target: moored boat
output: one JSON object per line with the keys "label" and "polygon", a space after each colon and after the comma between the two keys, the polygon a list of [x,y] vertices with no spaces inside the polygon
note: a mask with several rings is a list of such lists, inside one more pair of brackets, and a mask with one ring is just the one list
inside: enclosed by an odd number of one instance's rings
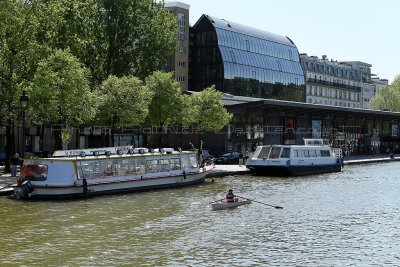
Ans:
{"label": "moored boat", "polygon": [[251,202],[251,200],[244,198],[239,197],[235,197],[234,200],[234,202],[227,202],[226,199],[223,199],[215,201],[210,203],[212,210],[219,210],[233,208],[243,205],[250,204]]}
{"label": "moored boat", "polygon": [[305,145],[274,145],[258,146],[252,157],[246,162],[246,167],[254,174],[272,176],[296,176],[335,172],[341,172],[342,162],[340,150],[336,151],[330,147],[321,139],[305,139]]}
{"label": "moored boat", "polygon": [[154,150],[145,148],[134,148],[130,146],[119,147],[77,150],[64,150],[54,152],[52,158],[25,159],[20,174],[17,184],[11,185],[14,189],[16,198],[21,199],[31,198],[38,199],[58,199],[84,197],[106,194],[131,192],[143,190],[191,185],[203,182],[207,172],[212,166],[199,167],[197,159],[197,154],[193,151],[176,151],[170,148],[158,149]]}

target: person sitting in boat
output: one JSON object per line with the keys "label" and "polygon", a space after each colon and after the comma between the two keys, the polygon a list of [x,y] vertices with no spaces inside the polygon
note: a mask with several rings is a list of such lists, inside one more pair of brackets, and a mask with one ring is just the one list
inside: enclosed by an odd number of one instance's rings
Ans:
{"label": "person sitting in boat", "polygon": [[226,201],[227,203],[231,203],[235,201],[234,200],[235,196],[232,189],[229,189],[228,193],[226,195]]}

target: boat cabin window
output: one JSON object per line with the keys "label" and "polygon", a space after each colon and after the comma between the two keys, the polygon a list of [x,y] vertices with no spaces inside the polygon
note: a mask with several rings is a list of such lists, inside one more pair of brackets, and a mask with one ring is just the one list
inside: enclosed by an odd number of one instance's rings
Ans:
{"label": "boat cabin window", "polygon": [[171,170],[180,170],[181,168],[181,160],[178,158],[171,158],[170,161],[170,166]]}
{"label": "boat cabin window", "polygon": [[20,179],[22,180],[37,181],[45,181],[47,178],[48,170],[48,166],[43,164],[34,164],[30,165],[23,165],[21,169],[20,175]]}
{"label": "boat cabin window", "polygon": [[159,172],[158,161],[156,160],[147,160],[146,163],[146,169],[148,173],[152,173]]}
{"label": "boat cabin window", "polygon": [[261,149],[261,150],[258,155],[257,158],[260,159],[268,158],[269,152],[270,154],[271,146],[263,146]]}
{"label": "boat cabin window", "polygon": [[181,160],[182,165],[180,166],[182,166],[182,170],[189,169],[190,167],[189,163],[189,159],[188,155],[182,155]]}
{"label": "boat cabin window", "polygon": [[281,158],[290,158],[290,148],[286,147],[285,146],[282,150],[281,154]]}
{"label": "boat cabin window", "polygon": [[168,159],[162,159],[158,160],[158,161],[160,168],[160,172],[166,172],[170,171],[171,167],[170,169],[170,164]]}
{"label": "boat cabin window", "polygon": [[126,160],[128,164],[128,169],[127,173],[130,174],[142,174],[146,173],[146,170],[145,165],[143,161],[143,158],[131,158],[133,159],[128,159]]}
{"label": "boat cabin window", "polygon": [[190,156],[190,164],[191,168],[197,168],[198,166],[197,158],[194,156]]}
{"label": "boat cabin window", "polygon": [[309,150],[309,156],[312,157],[317,157],[317,151],[315,150]]}
{"label": "boat cabin window", "polygon": [[305,157],[304,150],[300,149],[296,150],[294,150],[294,157],[303,158]]}
{"label": "boat cabin window", "polygon": [[281,151],[281,147],[280,147],[275,146],[274,148],[273,146],[269,157],[271,159],[279,158],[280,153]]}
{"label": "boat cabin window", "polygon": [[330,157],[330,150],[320,150],[320,155],[323,157]]}

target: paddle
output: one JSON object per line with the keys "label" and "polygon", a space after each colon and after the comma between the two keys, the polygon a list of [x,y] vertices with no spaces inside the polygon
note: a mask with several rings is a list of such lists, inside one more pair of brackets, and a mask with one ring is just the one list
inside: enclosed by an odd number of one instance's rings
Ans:
{"label": "paddle", "polygon": [[282,209],[284,208],[280,206],[276,206],[261,202],[251,199],[247,198],[237,195],[235,196],[237,196],[241,198],[242,198],[258,203],[269,206],[273,207],[277,209]]}

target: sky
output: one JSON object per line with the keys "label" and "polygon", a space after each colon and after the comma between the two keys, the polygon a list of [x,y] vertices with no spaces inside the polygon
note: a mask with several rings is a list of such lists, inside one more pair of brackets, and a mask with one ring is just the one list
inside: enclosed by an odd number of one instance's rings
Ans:
{"label": "sky", "polygon": [[328,59],[340,61],[359,61],[371,64],[372,73],[383,79],[388,79],[390,84],[400,72],[400,0],[244,0],[177,0],[190,6],[189,18],[191,25],[195,24],[202,14],[205,14],[284,36],[288,36],[296,45],[300,53],[305,53],[311,56],[318,56],[327,55]]}

